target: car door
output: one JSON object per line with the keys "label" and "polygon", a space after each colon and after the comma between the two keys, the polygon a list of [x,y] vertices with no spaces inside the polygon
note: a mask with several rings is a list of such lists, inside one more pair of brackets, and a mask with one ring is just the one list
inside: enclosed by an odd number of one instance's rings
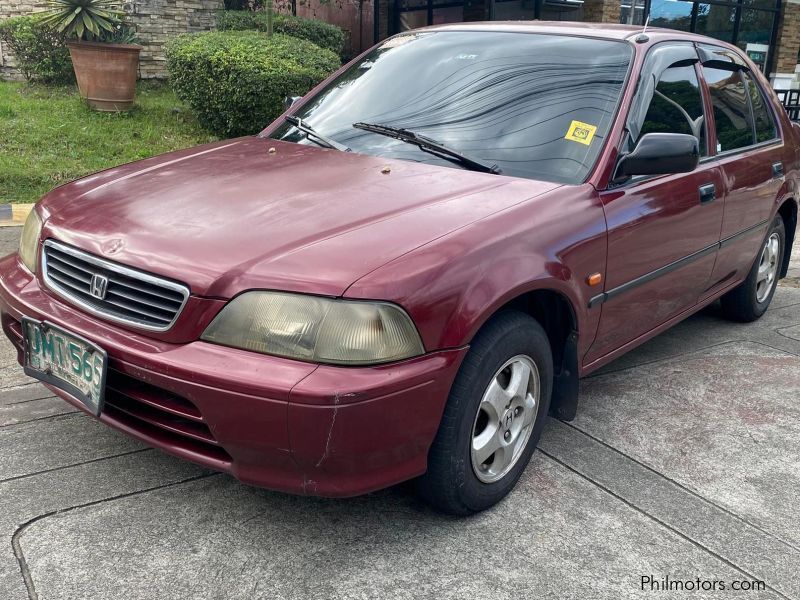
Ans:
{"label": "car door", "polygon": [[743,60],[730,50],[710,45],[702,45],[701,52],[706,54],[701,70],[712,106],[710,134],[714,151],[726,182],[720,251],[705,297],[710,296],[739,281],[747,275],[764,237],[776,198],[785,182],[784,170],[789,168],[792,162],[791,150],[781,141],[774,116],[754,73],[750,72]]}
{"label": "car door", "polygon": [[[583,360],[586,365],[631,343],[672,318],[693,307],[708,284],[715,262],[723,214],[722,195],[724,184],[721,167],[702,159],[697,169],[690,173],[635,178],[610,187],[600,193],[606,216],[608,229],[608,256],[604,292],[592,301],[603,304],[596,340]],[[643,134],[653,132],[690,133],[698,138],[703,158],[709,154],[706,131],[706,105],[699,79],[698,56],[693,45],[688,43],[656,44],[646,57],[638,90],[626,122],[629,140],[625,149],[631,150]]]}

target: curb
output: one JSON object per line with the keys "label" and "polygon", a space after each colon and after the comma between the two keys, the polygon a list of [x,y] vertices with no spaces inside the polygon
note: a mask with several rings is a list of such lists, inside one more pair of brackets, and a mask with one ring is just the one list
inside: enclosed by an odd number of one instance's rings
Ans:
{"label": "curb", "polygon": [[19,204],[9,204],[0,204],[0,227],[15,227],[24,225],[25,222],[34,205],[33,203]]}

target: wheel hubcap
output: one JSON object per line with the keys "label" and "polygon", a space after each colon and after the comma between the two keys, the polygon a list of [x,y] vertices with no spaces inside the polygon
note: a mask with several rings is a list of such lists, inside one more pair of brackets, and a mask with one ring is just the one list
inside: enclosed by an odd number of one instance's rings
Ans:
{"label": "wheel hubcap", "polygon": [[760,303],[764,302],[771,292],[776,280],[778,268],[778,261],[780,246],[780,239],[778,233],[773,233],[767,240],[761,254],[757,275],[757,284],[756,291],[757,301]]}
{"label": "wheel hubcap", "polygon": [[508,360],[493,376],[482,397],[474,423],[471,444],[471,459],[473,470],[480,481],[487,483],[498,481],[510,471],[520,458],[532,433],[540,403],[540,380],[538,370],[532,359],[524,355],[518,355]]}

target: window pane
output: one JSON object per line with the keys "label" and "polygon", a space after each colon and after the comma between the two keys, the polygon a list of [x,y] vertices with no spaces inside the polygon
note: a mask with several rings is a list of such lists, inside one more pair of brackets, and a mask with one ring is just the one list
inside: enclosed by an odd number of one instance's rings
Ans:
{"label": "window pane", "polygon": [[639,25],[643,25],[646,6],[645,0],[622,0],[620,8],[620,23],[624,24]]}
{"label": "window pane", "polygon": [[774,139],[777,135],[775,126],[762,94],[753,80],[749,75],[745,75],[745,79],[747,87],[751,100],[756,133],[756,142],[762,142]]}
{"label": "window pane", "polygon": [[704,68],[704,73],[710,89],[716,125],[717,141],[717,152],[723,152],[751,145],[753,141],[753,136],[750,111],[741,71],[732,71]]}
{"label": "window pane", "polygon": [[543,1],[541,8],[541,19],[553,21],[583,21],[584,17],[584,13],[583,4],[581,4],[559,0],[554,1]]}
{"label": "window pane", "polygon": [[780,0],[742,0],[742,4],[746,7],[756,8],[771,9],[775,10],[780,8],[781,2]]}
{"label": "window pane", "polygon": [[464,21],[464,11],[463,6],[454,7],[436,8],[433,11],[433,19],[432,24],[437,25]]}
{"label": "window pane", "polygon": [[686,31],[690,31],[691,25],[691,21],[692,3],[681,1],[666,1],[662,2],[652,2],[650,16],[650,25],[656,27],[662,27]]}
{"label": "window pane", "polygon": [[722,5],[698,4],[698,9],[696,23],[695,32],[728,42],[732,42],[736,9],[734,7]]}
{"label": "window pane", "polygon": [[[417,146],[352,127],[357,121],[410,129],[489,165],[497,164],[506,175],[569,183],[581,183],[595,163],[609,131],[625,82],[633,50],[625,42],[553,35],[493,32],[438,31],[405,35],[378,46],[338,76],[295,113],[323,135],[329,136],[359,153],[453,167],[452,163]],[[273,131],[273,137],[303,144],[314,144],[287,123]]]}
{"label": "window pane", "polygon": [[535,0],[497,0],[494,9],[494,20],[502,21],[519,20],[533,20],[535,17]]}
{"label": "window pane", "polygon": [[707,155],[703,103],[698,79],[693,65],[668,68],[661,77],[645,118],[641,134],[658,132],[687,134],[696,136],[700,144],[701,155]]}
{"label": "window pane", "polygon": [[749,9],[744,9],[742,15],[737,45],[763,70],[765,69],[774,20],[777,17],[775,13]]}

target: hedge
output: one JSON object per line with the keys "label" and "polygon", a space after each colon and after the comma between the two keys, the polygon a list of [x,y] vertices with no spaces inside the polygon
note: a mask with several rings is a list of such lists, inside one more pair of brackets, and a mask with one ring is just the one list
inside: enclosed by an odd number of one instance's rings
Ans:
{"label": "hedge", "polygon": [[167,64],[172,86],[179,98],[191,106],[202,123],[217,135],[229,137],[256,133],[283,112],[286,96],[302,95],[338,68],[340,64],[338,56],[305,40],[278,34],[268,37],[259,32],[241,31],[226,31],[186,34],[176,38],[167,45]]}
{"label": "hedge", "polygon": [[[340,28],[319,20],[302,18],[290,15],[277,14],[273,15],[273,32],[292,36],[310,41],[341,56],[344,50],[345,40],[345,34]],[[267,30],[267,13],[263,11],[229,10],[223,10],[217,12],[217,30],[257,30],[262,32]]]}
{"label": "hedge", "polygon": [[74,73],[70,57],[62,36],[41,26],[35,16],[19,16],[0,21],[0,41],[11,50],[15,57],[17,66],[27,80],[53,84],[69,83],[74,82]]}

